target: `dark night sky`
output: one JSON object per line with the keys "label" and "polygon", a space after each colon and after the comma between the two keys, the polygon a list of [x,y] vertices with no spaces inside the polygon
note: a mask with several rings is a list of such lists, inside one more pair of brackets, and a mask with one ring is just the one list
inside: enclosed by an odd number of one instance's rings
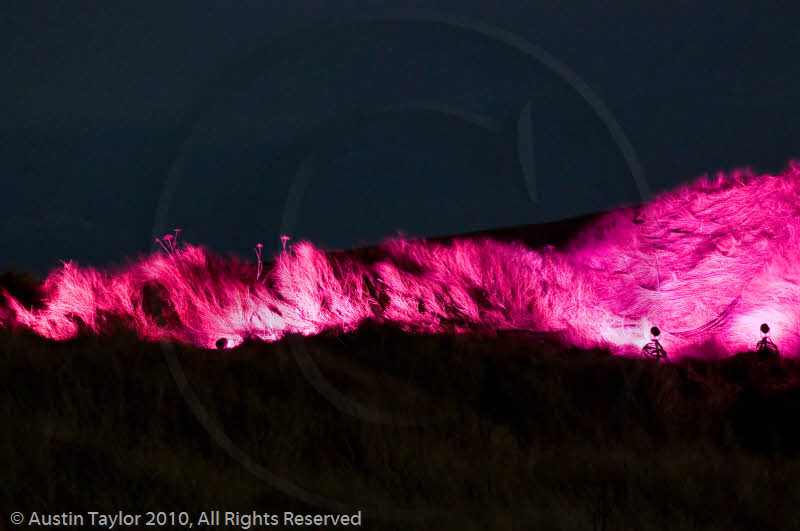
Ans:
{"label": "dark night sky", "polygon": [[[294,1],[290,2],[4,2],[0,10],[0,170],[4,206],[0,212],[0,270],[13,266],[42,274],[65,259],[104,267],[152,250],[153,234],[178,226],[189,241],[248,257],[259,240],[271,254],[280,248],[280,229],[332,249],[378,241],[401,230],[412,236],[431,236],[564,218],[641,201],[643,192],[618,144],[582,92],[547,65],[522,52],[520,46],[538,46],[574,72],[609,110],[635,152],[647,190],[658,193],[702,173],[746,165],[765,172],[779,171],[791,157],[800,157],[800,22],[797,2],[658,2],[540,2],[456,0],[438,3],[436,11],[466,22],[461,27],[418,15],[423,2]],[[386,15],[385,5],[416,16],[353,21],[353,16]],[[529,198],[533,174],[538,202]],[[520,158],[533,161],[526,175]],[[465,27],[494,28],[487,33]]]}

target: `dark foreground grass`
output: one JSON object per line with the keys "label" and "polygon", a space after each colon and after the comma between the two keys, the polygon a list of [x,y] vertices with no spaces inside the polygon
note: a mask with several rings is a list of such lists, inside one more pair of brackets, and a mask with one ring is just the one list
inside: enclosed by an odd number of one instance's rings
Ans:
{"label": "dark foreground grass", "polygon": [[[753,354],[725,362],[694,362],[677,366],[610,357],[606,352],[569,351],[544,338],[521,336],[411,336],[394,329],[372,326],[344,336],[293,337],[276,344],[247,344],[233,351],[217,352],[142,342],[124,329],[108,337],[83,337],[63,344],[0,330],[2,461],[0,528],[7,528],[11,511],[49,513],[188,511],[195,521],[200,511],[319,514],[362,511],[363,529],[637,529],[800,529],[800,438],[794,430],[800,405],[799,365],[755,360]],[[225,449],[198,420],[174,378],[167,360],[173,354],[207,416],[247,458]],[[343,505],[334,509],[315,506],[281,490],[266,474]],[[400,421],[440,416],[439,422],[408,426]]]}

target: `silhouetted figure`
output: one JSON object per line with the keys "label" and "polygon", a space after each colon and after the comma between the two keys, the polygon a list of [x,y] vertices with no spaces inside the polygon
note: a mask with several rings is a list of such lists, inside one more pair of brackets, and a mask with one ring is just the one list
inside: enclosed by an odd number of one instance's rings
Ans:
{"label": "silhouetted figure", "polygon": [[221,350],[227,347],[228,342],[226,338],[222,338],[218,339],[215,344],[217,349]]}
{"label": "silhouetted figure", "polygon": [[659,359],[667,359],[667,354],[657,338],[660,334],[660,330],[655,326],[650,329],[651,335],[651,342],[644,346],[642,350],[643,355],[648,358]]}
{"label": "silhouetted figure", "polygon": [[762,339],[757,343],[756,348],[757,353],[764,353],[768,354],[779,355],[779,351],[777,347],[771,340],[769,336],[770,327],[764,322],[760,327],[762,334]]}

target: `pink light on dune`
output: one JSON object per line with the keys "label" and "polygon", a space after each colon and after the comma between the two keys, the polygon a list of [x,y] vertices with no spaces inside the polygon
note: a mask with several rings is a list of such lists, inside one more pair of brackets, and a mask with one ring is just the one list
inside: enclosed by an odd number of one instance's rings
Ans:
{"label": "pink light on dune", "polygon": [[445,243],[395,239],[381,245],[381,259],[364,262],[344,253],[328,254],[306,241],[286,247],[287,237],[282,237],[283,250],[262,274],[261,245],[256,246],[258,265],[217,258],[201,247],[176,244],[178,231],[157,241],[165,251],[144,258],[125,269],[104,272],[67,263],[48,277],[42,289],[46,296],[40,308],[26,308],[5,291],[0,302],[0,325],[29,328],[47,338],[64,339],[76,336],[82,327],[102,334],[112,321],[121,321],[149,340],[176,340],[208,348],[233,348],[248,338],[274,342],[288,333],[311,335],[326,330],[350,331],[366,320],[396,323],[409,332],[463,333],[472,330],[518,329],[559,332],[565,340],[580,347],[606,346],[619,355],[638,355],[655,325],[662,330],[661,341],[673,359],[684,355],[726,355],[755,348],[761,323],[770,323],[772,339],[785,355],[798,355],[800,344],[800,163],[792,163],[783,174],[757,176],[745,169],[705,178],[662,195],[644,206],[609,212],[561,248],[530,249],[521,244],[462,238]]}

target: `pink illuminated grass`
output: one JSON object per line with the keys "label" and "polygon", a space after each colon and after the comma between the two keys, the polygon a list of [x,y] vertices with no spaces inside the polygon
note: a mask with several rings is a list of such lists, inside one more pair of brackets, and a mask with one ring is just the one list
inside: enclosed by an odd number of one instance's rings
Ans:
{"label": "pink illuminated grass", "polygon": [[258,261],[257,269],[256,280],[259,280],[263,268],[262,255],[262,250],[263,246],[261,243],[257,243],[255,250],[257,257],[257,263]]}
{"label": "pink illuminated grass", "polygon": [[[794,162],[780,175],[756,175],[746,169],[704,178],[661,195],[642,207],[621,209],[606,214],[561,248],[530,249],[519,243],[503,243],[484,238],[457,238],[447,243],[394,239],[381,244],[383,258],[366,264],[345,253],[327,253],[303,240],[287,248],[287,236],[282,237],[283,250],[262,275],[261,244],[256,247],[258,262],[255,279],[250,264],[220,259],[201,247],[177,243],[178,230],[156,240],[167,254],[150,254],[123,270],[103,271],[67,263],[48,277],[43,286],[45,298],[40,308],[26,308],[7,292],[2,293],[0,325],[30,329],[45,337],[62,340],[76,336],[82,327],[103,334],[111,320],[121,321],[149,340],[175,340],[213,349],[221,338],[229,349],[250,338],[273,342],[290,333],[310,335],[326,330],[350,331],[366,320],[396,324],[409,332],[464,333],[473,330],[517,329],[559,332],[567,343],[582,347],[606,347],[621,355],[638,355],[653,325],[662,329],[661,340],[671,357],[728,355],[753,349],[760,337],[759,326],[766,321],[783,355],[796,356],[800,347],[800,165]],[[147,310],[146,287],[155,285],[165,308],[159,316]]]}

